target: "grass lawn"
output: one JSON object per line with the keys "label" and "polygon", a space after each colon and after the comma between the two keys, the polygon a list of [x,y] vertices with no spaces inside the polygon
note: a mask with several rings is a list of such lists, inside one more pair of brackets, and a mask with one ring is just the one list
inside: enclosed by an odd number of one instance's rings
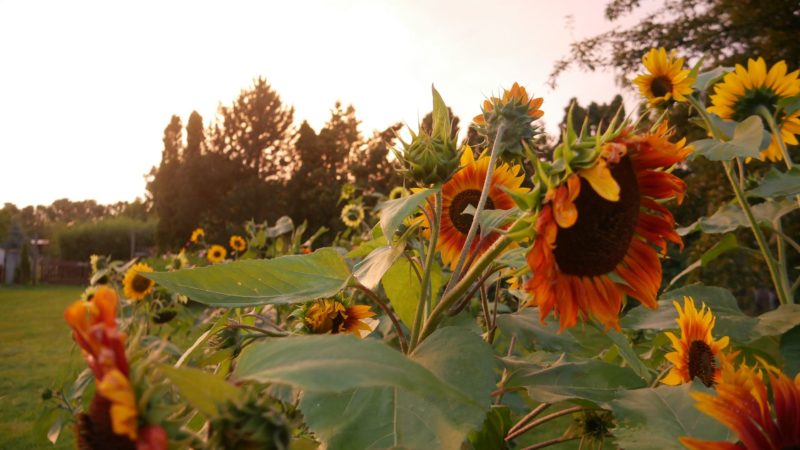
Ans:
{"label": "grass lawn", "polygon": [[69,329],[63,319],[63,310],[73,301],[79,298],[83,288],[78,286],[0,287],[0,368],[0,449],[73,448],[72,433],[63,433],[56,446],[51,445],[44,434],[34,432],[33,425],[42,412],[41,392],[46,388],[54,387],[72,370],[76,373],[84,368],[79,351],[73,346]]}

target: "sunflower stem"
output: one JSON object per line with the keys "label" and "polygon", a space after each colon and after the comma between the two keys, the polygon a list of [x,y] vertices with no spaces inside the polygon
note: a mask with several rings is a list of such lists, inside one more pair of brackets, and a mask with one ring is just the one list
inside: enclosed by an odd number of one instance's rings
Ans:
{"label": "sunflower stem", "polygon": [[491,185],[495,165],[502,148],[501,142],[505,129],[505,124],[501,123],[498,128],[494,141],[480,198],[474,212],[474,216],[465,241],[453,272],[444,293],[446,293],[453,289],[460,277],[464,264],[469,253],[479,227],[479,222],[480,214],[484,209],[488,196]]}
{"label": "sunflower stem", "polygon": [[517,429],[513,432],[511,432],[503,439],[508,442],[530,430],[542,424],[563,416],[577,412],[595,410],[600,408],[595,408],[579,406],[568,408],[553,413],[539,419],[537,419]]}
{"label": "sunflower stem", "polygon": [[[737,201],[744,212],[761,252],[767,264],[770,275],[780,304],[787,304],[789,299],[780,274],[782,273],[778,266],[778,262],[773,255],[767,243],[765,236],[758,223],[742,190],[737,182],[734,178],[732,165],[730,161],[721,161],[723,165],[725,174],[733,190]],[[688,97],[690,103],[702,118],[715,139],[721,140],[721,136],[718,129],[714,127],[705,109],[693,95]]]}
{"label": "sunflower stem", "polygon": [[420,339],[420,332],[422,328],[425,308],[427,301],[430,288],[431,274],[435,256],[442,213],[442,206],[443,202],[441,188],[435,192],[434,207],[435,212],[431,222],[431,235],[429,243],[421,285],[420,296],[417,307],[413,324],[410,344],[408,348],[409,353],[415,349]]}

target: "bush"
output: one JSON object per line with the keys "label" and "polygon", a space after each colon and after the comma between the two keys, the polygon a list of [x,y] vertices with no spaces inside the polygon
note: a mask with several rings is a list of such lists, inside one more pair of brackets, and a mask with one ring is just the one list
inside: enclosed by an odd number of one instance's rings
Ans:
{"label": "bush", "polygon": [[127,259],[136,255],[131,255],[131,239],[135,236],[135,246],[134,253],[147,253],[155,244],[155,234],[157,222],[155,220],[141,221],[123,217],[117,217],[94,222],[76,224],[56,231],[55,240],[59,248],[59,254],[62,259],[76,261],[88,261],[90,254],[110,255],[112,259]]}

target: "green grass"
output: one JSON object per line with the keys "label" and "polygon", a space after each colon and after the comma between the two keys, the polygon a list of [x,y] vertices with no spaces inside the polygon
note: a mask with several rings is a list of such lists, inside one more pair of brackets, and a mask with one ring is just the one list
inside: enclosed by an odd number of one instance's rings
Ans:
{"label": "green grass", "polygon": [[58,386],[59,382],[83,369],[82,358],[72,342],[69,329],[63,319],[63,311],[73,301],[79,298],[83,288],[76,286],[2,287],[0,289],[0,406],[0,448],[6,449],[72,448],[71,432],[62,435],[56,446],[52,446],[45,437],[46,430],[34,430],[34,424],[43,412],[44,403],[40,397],[44,389]]}

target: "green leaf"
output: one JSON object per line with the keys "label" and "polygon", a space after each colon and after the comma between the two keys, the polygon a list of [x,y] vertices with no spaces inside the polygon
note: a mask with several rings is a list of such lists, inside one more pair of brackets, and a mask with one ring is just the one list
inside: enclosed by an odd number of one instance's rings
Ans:
{"label": "green leaf", "polygon": [[425,203],[427,198],[436,192],[436,189],[424,189],[409,196],[393,200],[388,200],[380,205],[380,225],[384,236],[388,238],[393,237],[395,233],[405,218],[412,214],[418,208]]}
{"label": "green leaf", "polygon": [[[518,208],[510,208],[512,209],[504,210],[484,209],[481,213],[478,220],[480,227],[480,237],[484,237],[490,233],[502,230],[503,226],[508,225],[516,219],[521,213]],[[474,216],[476,210],[474,206],[469,204],[462,213]]]}
{"label": "green leaf", "polygon": [[[740,227],[750,227],[746,216],[739,206],[734,204],[728,204],[723,206],[711,216],[701,218],[691,225],[676,230],[680,235],[684,236],[697,231],[701,231],[708,234],[718,234],[730,232]],[[797,202],[782,199],[777,201],[769,200],[751,207],[755,219],[761,226],[771,228],[773,221],[797,209]]]}
{"label": "green leaf", "polygon": [[368,241],[364,242],[353,249],[344,256],[347,258],[361,258],[366,256],[374,250],[380,247],[388,245],[387,239],[381,235],[381,236]]}
{"label": "green leaf", "polygon": [[610,330],[606,333],[619,351],[620,355],[630,368],[648,384],[652,381],[652,375],[650,371],[639,356],[634,350],[626,336],[614,330]]}
{"label": "green leaf", "polygon": [[307,255],[291,255],[268,260],[246,260],[172,272],[155,272],[142,274],[169,290],[185,295],[195,301],[212,306],[225,307],[238,307],[268,304],[285,304],[303,302],[322,297],[332,296],[345,287],[350,276],[349,268],[340,255],[333,248],[324,248]]}
{"label": "green leaf", "polygon": [[505,437],[510,429],[514,424],[511,415],[511,411],[507,406],[501,405],[494,405],[488,414],[481,430],[470,433],[469,440],[475,450],[507,450],[507,445],[505,441]]}
{"label": "green leaf", "polygon": [[698,74],[693,85],[693,89],[704,93],[708,88],[710,86],[723,77],[726,73],[730,71],[731,67],[718,67]]}
{"label": "green leaf", "polygon": [[583,356],[588,357],[596,355],[612,343],[606,335],[595,327],[574,327],[560,333],[558,321],[549,320],[543,325],[539,319],[538,308],[526,308],[516,313],[510,314],[499,314],[497,318],[497,324],[502,333],[507,336],[517,335],[517,344],[529,350],[535,349],[547,352],[566,353],[572,356]]}
{"label": "green leaf", "polygon": [[618,425],[613,431],[619,447],[629,450],[653,450],[684,449],[678,440],[682,435],[711,440],[723,440],[728,438],[728,430],[716,420],[702,413],[695,408],[695,400],[690,396],[690,392],[697,391],[713,393],[713,389],[706,388],[699,383],[676,386],[664,386],[620,392],[618,398],[610,404]]}
{"label": "green leaf", "polygon": [[754,197],[769,198],[792,196],[800,194],[800,168],[794,167],[786,173],[780,171],[773,167],[765,176],[759,186],[747,192],[747,195]]}
{"label": "green leaf", "polygon": [[735,234],[727,234],[719,241],[706,251],[700,258],[689,265],[669,282],[668,288],[672,286],[682,277],[701,267],[705,267],[711,262],[723,254],[729,251],[740,248]]}
{"label": "green leaf", "polygon": [[216,375],[194,368],[178,368],[162,365],[160,368],[166,376],[178,389],[187,402],[199,411],[211,418],[219,415],[218,406],[230,401],[234,401],[239,396],[239,388]]}
{"label": "green leaf", "polygon": [[287,216],[282,216],[278,218],[275,225],[271,227],[266,228],[266,236],[273,239],[278,236],[288,233],[294,230],[294,224],[291,218]]}
{"label": "green leaf", "polygon": [[450,137],[450,131],[451,127],[449,113],[447,108],[441,96],[432,84],[433,107],[432,116],[432,136],[447,141]]}
{"label": "green leaf", "polygon": [[[405,258],[399,258],[384,275],[382,281],[384,290],[399,318],[410,328],[413,324],[421,292],[421,283],[410,262]],[[441,286],[442,274],[440,266],[434,262],[431,273],[431,283],[433,295],[436,296]]]}
{"label": "green leaf", "polygon": [[696,141],[692,144],[695,149],[694,154],[703,156],[708,159],[714,161],[725,161],[734,159],[738,157],[747,157],[758,158],[760,155],[760,150],[764,133],[763,123],[758,116],[750,116],[735,127],[732,140],[724,141],[713,139],[705,139]]}
{"label": "green leaf", "polygon": [[370,289],[374,289],[387,271],[403,254],[405,247],[404,242],[393,246],[386,246],[377,248],[370,253],[367,257],[354,266],[353,271],[354,277],[363,285]]}
{"label": "green leaf", "polygon": [[799,371],[800,373],[800,324],[782,335],[780,341],[780,351],[785,363],[783,370],[790,378],[794,378]]}
{"label": "green leaf", "polygon": [[576,362],[561,362],[546,368],[542,368],[532,364],[519,364],[506,381],[506,388],[522,387],[527,389],[529,396],[537,401],[551,403],[570,400],[584,400],[604,407],[619,394],[627,389],[645,388],[646,384],[632,369],[611,364],[598,360],[587,360]]}
{"label": "green leaf", "polygon": [[[414,391],[397,386],[365,387],[334,394],[308,391],[304,393],[300,407],[310,428],[329,450],[401,448],[412,450],[444,449],[458,450],[469,432],[480,427],[485,418],[485,412],[489,407],[491,390],[495,387],[494,360],[490,347],[475,334],[457,327],[446,327],[438,330],[422,343],[406,361],[424,369],[449,390],[457,391],[472,401],[468,404],[438,395],[420,395],[419,390]],[[360,367],[351,367],[351,372],[360,372]]]}
{"label": "green leaf", "polygon": [[780,99],[777,105],[780,110],[781,108],[786,115],[790,115],[796,111],[800,110],[800,95],[796,95],[792,97],[784,98]]}

